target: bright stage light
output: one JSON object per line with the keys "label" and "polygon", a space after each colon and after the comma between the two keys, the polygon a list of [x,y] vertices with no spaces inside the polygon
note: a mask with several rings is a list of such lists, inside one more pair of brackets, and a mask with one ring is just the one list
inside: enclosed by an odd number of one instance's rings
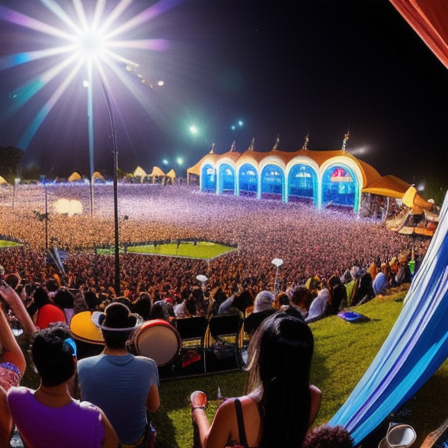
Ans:
{"label": "bright stage light", "polygon": [[78,200],[72,200],[61,198],[54,203],[54,209],[56,213],[60,214],[64,214],[69,216],[80,215],[83,213],[83,208],[82,203]]}
{"label": "bright stage light", "polygon": [[176,159],[176,160],[178,164],[178,165],[182,165],[183,163],[183,158],[179,157]]}
{"label": "bright stage light", "polygon": [[[135,52],[142,50],[142,59],[148,49],[161,51],[167,49],[167,42],[162,39],[142,39],[142,29],[148,29],[147,23],[177,4],[180,0],[162,0],[141,10],[142,3],[129,0],[102,0],[83,2],[79,0],[67,1],[44,0],[40,2],[33,2],[33,8],[21,7],[28,2],[17,2],[17,11],[0,5],[0,22],[8,22],[19,29],[27,30],[27,38],[22,40],[19,52],[0,57],[0,70],[11,70],[12,79],[16,73],[19,80],[23,78],[19,70],[26,73],[27,67],[33,63],[32,75],[25,84],[17,86],[14,90],[15,106],[13,113],[19,115],[21,108],[26,107],[31,100],[36,102],[47,99],[36,108],[37,112],[30,122],[25,124],[25,129],[17,146],[26,150],[44,121],[58,102],[72,86],[79,86],[78,73],[94,67],[93,75],[99,75],[109,85],[117,80],[121,82],[140,103],[143,101],[140,88],[129,81],[126,71],[133,71],[140,65],[131,59],[139,55]],[[88,87],[95,89],[97,76],[93,76]],[[29,11],[38,12],[37,16],[31,16]],[[133,32],[138,39],[132,40]]]}
{"label": "bright stage light", "polygon": [[196,126],[192,125],[191,127],[190,125],[190,129],[189,127],[191,133],[193,134],[197,134],[198,132],[198,128],[197,130]]}

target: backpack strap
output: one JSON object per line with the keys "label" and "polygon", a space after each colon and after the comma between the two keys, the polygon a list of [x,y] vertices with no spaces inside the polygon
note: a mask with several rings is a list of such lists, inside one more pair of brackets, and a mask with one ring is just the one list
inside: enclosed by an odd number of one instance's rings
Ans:
{"label": "backpack strap", "polygon": [[244,424],[242,409],[242,406],[240,401],[237,397],[234,402],[235,402],[235,407],[237,419],[238,426],[239,438],[240,445],[244,447],[244,448],[248,448]]}

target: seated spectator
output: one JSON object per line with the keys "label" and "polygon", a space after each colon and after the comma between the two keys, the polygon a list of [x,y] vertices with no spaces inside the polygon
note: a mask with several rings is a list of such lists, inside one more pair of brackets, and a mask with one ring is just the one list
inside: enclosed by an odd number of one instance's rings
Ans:
{"label": "seated spectator", "polygon": [[388,264],[386,263],[382,263],[381,266],[381,271],[378,273],[373,282],[373,288],[376,295],[385,294],[387,290],[387,289],[390,285],[390,269]]}
{"label": "seated spectator", "polygon": [[338,276],[332,276],[328,282],[328,288],[330,295],[326,311],[326,315],[337,315],[340,310],[346,305],[347,301],[346,289]]}
{"label": "seated spectator", "polygon": [[141,293],[138,298],[132,305],[131,311],[139,315],[146,321],[150,319],[151,304],[151,300],[149,295],[146,293]]}
{"label": "seated spectator", "polygon": [[277,310],[285,311],[290,307],[291,303],[290,299],[287,293],[283,292],[278,294],[277,295],[274,300],[273,307],[273,308]]}
{"label": "seated spectator", "polygon": [[273,307],[274,298],[274,294],[269,291],[262,291],[258,293],[255,299],[253,312],[246,318],[244,324],[244,328],[245,332],[251,335],[253,334],[263,321],[263,320],[271,315],[276,311]]}
{"label": "seated spectator", "polygon": [[324,288],[325,289],[320,290],[317,297],[313,301],[310,306],[309,312],[307,317],[305,320],[307,323],[315,321],[321,318],[325,317],[327,305],[329,300],[330,296],[328,289]]}
{"label": "seated spectator", "polygon": [[368,273],[366,273],[361,277],[360,282],[354,297],[352,301],[352,306],[360,305],[369,301],[375,297],[375,293],[372,284],[373,284],[371,275]]}
{"label": "seated spectator", "polygon": [[22,439],[27,446],[35,448],[66,448],[93,447],[116,448],[118,444],[118,438],[107,418],[100,409],[88,402],[80,402],[72,398],[68,391],[68,383],[74,377],[76,370],[76,346],[67,328],[56,327],[39,331],[35,336],[32,348],[32,355],[34,364],[41,378],[41,383],[37,391],[22,387],[12,387],[8,393],[8,403],[11,414]]}
{"label": "seated spectator", "polygon": [[114,302],[107,306],[103,313],[99,312],[93,313],[92,320],[101,329],[105,343],[105,348],[100,355],[82,359],[78,364],[78,381],[82,398],[91,402],[103,409],[115,430],[122,445],[131,445],[137,447],[145,447],[147,439],[150,435],[151,427],[148,421],[147,412],[155,412],[160,405],[158,389],[159,381],[157,366],[153,359],[141,356],[135,356],[129,353],[126,346],[132,332],[141,324],[143,320],[132,314],[126,306],[120,303]]}
{"label": "seated spectator", "polygon": [[400,286],[404,283],[410,283],[411,281],[411,272],[409,266],[407,262],[407,256],[403,254],[401,254],[398,258],[398,270],[394,278],[394,283],[396,286]]}
{"label": "seated spectator", "polygon": [[159,300],[154,302],[151,308],[150,315],[150,320],[157,319],[162,319],[168,322],[172,322],[175,318],[175,314],[173,308],[173,307],[170,303],[163,300]]}
{"label": "seated spectator", "polygon": [[191,395],[192,406],[191,410],[193,422],[197,425],[200,447],[227,447],[229,442],[242,446],[265,448],[281,448],[300,447],[310,426],[313,422],[320,406],[321,391],[309,383],[310,369],[314,343],[311,331],[303,321],[283,313],[276,313],[263,321],[251,340],[249,347],[249,375],[246,390],[248,395],[226,400],[218,409],[211,427],[204,411],[206,404],[203,393],[197,392]]}
{"label": "seated spectator", "polygon": [[307,317],[310,304],[312,300],[312,295],[309,289],[304,286],[298,286],[294,291],[291,298],[291,305],[285,312],[295,317],[303,319]]}
{"label": "seated spectator", "polygon": [[352,307],[352,302],[354,298],[359,285],[360,279],[364,274],[365,270],[356,265],[355,265],[350,269],[351,280],[345,284],[347,295],[347,305]]}

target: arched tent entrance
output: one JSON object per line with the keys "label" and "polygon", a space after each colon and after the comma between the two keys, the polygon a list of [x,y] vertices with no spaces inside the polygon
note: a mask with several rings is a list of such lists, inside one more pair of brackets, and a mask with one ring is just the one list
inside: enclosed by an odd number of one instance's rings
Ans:
{"label": "arched tent entrance", "polygon": [[240,167],[238,179],[239,179],[239,196],[256,196],[257,192],[258,185],[257,178],[257,169],[253,165],[249,164],[245,164]]}
{"label": "arched tent entrance", "polygon": [[317,192],[318,188],[317,183],[317,176],[314,170],[310,166],[302,164],[297,164],[292,167],[288,176],[288,202],[301,202],[317,204]]}
{"label": "arched tent entrance", "polygon": [[331,205],[348,207],[357,212],[357,207],[359,196],[359,187],[357,178],[353,171],[348,167],[341,164],[336,165],[332,165],[325,170],[322,177],[322,206],[327,206]]}
{"label": "arched tent entrance", "polygon": [[211,165],[209,164],[205,164],[207,165],[204,165],[201,171],[201,177],[200,175],[201,185],[201,190],[203,191],[212,192],[216,192],[216,172],[215,168]]}
{"label": "arched tent entrance", "polygon": [[261,174],[261,198],[272,199],[278,199],[285,200],[284,193],[284,173],[282,168],[277,165],[269,164],[264,167]]}
{"label": "arched tent entrance", "polygon": [[218,193],[221,194],[225,193],[230,194],[235,194],[235,168],[229,164],[225,163],[219,166],[218,171],[219,169],[218,176],[219,182]]}

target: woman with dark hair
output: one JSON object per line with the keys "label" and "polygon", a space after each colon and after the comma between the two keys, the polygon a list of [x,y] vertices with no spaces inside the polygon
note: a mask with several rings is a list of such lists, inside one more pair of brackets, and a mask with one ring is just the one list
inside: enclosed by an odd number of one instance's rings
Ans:
{"label": "woman with dark hair", "polygon": [[34,290],[33,297],[34,303],[37,308],[36,327],[39,329],[44,329],[49,327],[51,323],[60,322],[66,323],[66,318],[64,312],[57,306],[51,301],[46,290],[41,287],[39,287]]}
{"label": "woman with dark hair", "polygon": [[345,288],[339,276],[333,275],[328,282],[328,288],[330,295],[326,310],[326,315],[337,315],[341,308],[346,305],[347,301],[347,293]]}
{"label": "woman with dark hair", "polygon": [[199,391],[192,394],[192,418],[197,426],[201,448],[235,446],[265,448],[285,448],[300,447],[319,409],[321,398],[321,391],[310,384],[310,369],[314,343],[310,328],[301,320],[283,313],[276,313],[263,321],[251,340],[249,347],[249,361],[247,369],[249,373],[245,396],[225,401],[218,410],[211,427],[204,411],[206,404],[206,395]]}
{"label": "woman with dark hair", "polygon": [[144,292],[140,294],[138,298],[132,305],[131,311],[139,315],[146,321],[150,319],[151,305],[151,299],[148,293]]}
{"label": "woman with dark hair", "polygon": [[368,273],[366,273],[361,277],[359,286],[357,290],[351,303],[351,307],[352,306],[360,305],[369,301],[375,297],[375,293],[373,287],[373,283],[371,275]]}

